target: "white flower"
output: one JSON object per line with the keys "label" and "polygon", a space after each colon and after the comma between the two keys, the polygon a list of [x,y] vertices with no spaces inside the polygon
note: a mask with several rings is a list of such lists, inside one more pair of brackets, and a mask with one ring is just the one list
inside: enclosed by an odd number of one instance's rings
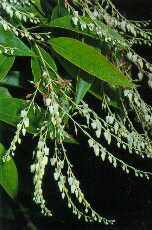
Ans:
{"label": "white flower", "polygon": [[72,16],[72,20],[75,26],[76,25],[78,24],[78,17],[74,16],[73,18]]}
{"label": "white flower", "polygon": [[39,149],[43,148],[45,143],[43,141],[39,140],[38,145],[37,145]]}
{"label": "white flower", "polygon": [[48,108],[51,115],[53,112],[53,106],[49,106]]}
{"label": "white flower", "polygon": [[99,156],[100,148],[99,150],[99,145],[98,144],[94,144],[93,148],[94,148],[95,155],[98,156]]}
{"label": "white flower", "polygon": [[94,120],[91,124],[92,128],[95,129],[97,128],[97,122],[95,121]]}
{"label": "white flower", "polygon": [[28,112],[26,110],[22,110],[21,113],[21,117],[24,117],[22,118],[26,117]]}
{"label": "white flower", "polygon": [[48,157],[46,156],[44,156],[42,161],[42,165],[45,165],[43,166],[47,165],[48,161]]}
{"label": "white flower", "polygon": [[57,113],[59,108],[59,105],[56,103],[54,103],[53,106],[54,113]]}
{"label": "white flower", "polygon": [[96,132],[97,139],[98,138],[100,138],[101,133],[101,129],[98,129]]}
{"label": "white flower", "polygon": [[40,158],[42,155],[42,153],[39,149],[36,153],[37,158]]}
{"label": "white flower", "polygon": [[76,189],[76,188],[75,184],[72,184],[71,187],[71,193],[74,193]]}
{"label": "white flower", "polygon": [[57,160],[57,158],[51,158],[50,161],[52,166],[54,166],[56,164]]}
{"label": "white flower", "polygon": [[125,31],[126,29],[126,22],[124,21],[123,20],[120,24],[122,30]]}
{"label": "white flower", "polygon": [[63,168],[64,166],[64,161],[61,161],[61,160],[57,162],[57,164],[59,168]]}
{"label": "white flower", "polygon": [[34,165],[33,163],[30,167],[31,173],[33,173],[35,171],[36,167],[35,163]]}
{"label": "white flower", "polygon": [[104,162],[106,156],[106,152],[104,150],[101,154],[101,157]]}
{"label": "white flower", "polygon": [[81,21],[80,24],[82,31],[84,28],[85,30],[87,26],[86,23],[85,23]]}
{"label": "white flower", "polygon": [[111,135],[109,131],[105,131],[104,134],[104,136],[108,143],[109,145],[111,142]]}
{"label": "white flower", "polygon": [[51,99],[50,98],[46,98],[45,102],[46,104],[46,106],[50,106],[51,102]]}
{"label": "white flower", "polygon": [[116,134],[117,134],[119,126],[117,122],[114,124],[115,135]]}
{"label": "white flower", "polygon": [[133,55],[130,51],[129,53],[127,53],[128,58],[131,60]]}
{"label": "white flower", "polygon": [[59,172],[55,172],[54,175],[54,179],[57,180],[58,180],[58,179],[60,175],[60,173]]}
{"label": "white flower", "polygon": [[143,73],[139,72],[138,75],[139,80],[142,80],[143,78]]}
{"label": "white flower", "polygon": [[114,118],[113,116],[106,116],[106,122],[110,124],[113,124]]}
{"label": "white flower", "polygon": [[89,30],[93,31],[95,26],[93,23],[92,23],[88,24],[88,26]]}
{"label": "white flower", "polygon": [[26,129],[24,128],[23,127],[22,132],[22,133],[24,137],[26,133]]}
{"label": "white flower", "polygon": [[49,155],[49,148],[47,147],[45,147],[44,150],[45,155]]}
{"label": "white flower", "polygon": [[29,127],[29,118],[25,117],[23,121],[24,124],[26,128]]}
{"label": "white flower", "polygon": [[92,141],[94,140],[90,139],[88,141],[89,146],[92,147],[93,147],[94,142]]}
{"label": "white flower", "polygon": [[94,11],[92,13],[94,17],[95,18],[99,16],[99,14],[97,10],[95,8]]}
{"label": "white flower", "polygon": [[58,183],[59,189],[62,193],[64,186],[64,185],[60,180]]}
{"label": "white flower", "polygon": [[69,185],[72,185],[73,181],[73,177],[69,177],[68,180]]}

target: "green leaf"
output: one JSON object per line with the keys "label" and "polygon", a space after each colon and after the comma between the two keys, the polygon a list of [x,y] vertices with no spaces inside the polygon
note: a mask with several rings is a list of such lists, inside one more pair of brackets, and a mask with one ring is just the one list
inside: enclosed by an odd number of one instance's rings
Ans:
{"label": "green leaf", "polygon": [[20,72],[18,71],[10,71],[7,75],[3,80],[0,80],[0,84],[5,84],[3,85],[7,84],[5,85],[12,86],[21,87],[20,84]]}
{"label": "green leaf", "polygon": [[57,18],[53,20],[45,26],[47,26],[53,28],[61,28],[63,29],[72,31],[78,33],[88,36],[92,37],[90,38],[98,39],[96,33],[94,33],[91,31],[89,31],[89,29],[82,30],[78,27],[80,26],[75,26],[73,22],[72,21],[72,16],[66,16],[58,18]]}
{"label": "green leaf", "polygon": [[0,97],[11,97],[11,95],[8,90],[9,89],[3,88],[5,87],[0,87]]}
{"label": "green leaf", "polygon": [[60,63],[68,74],[70,75],[70,77],[76,80],[76,78],[79,72],[79,77],[83,80],[89,84],[91,84],[91,88],[89,89],[89,93],[90,93],[98,99],[100,100],[104,99],[102,98],[103,92],[102,88],[103,82],[103,81],[98,80],[100,79],[94,79],[93,76],[91,76],[87,73],[81,70],[77,67],[72,64],[64,59],[58,55],[56,55],[56,57],[59,61]]}
{"label": "green leaf", "polygon": [[91,82],[89,82],[84,80],[78,76],[77,79],[76,92],[75,103],[78,104],[79,104],[86,94],[90,88],[94,80],[93,77]]}
{"label": "green leaf", "polygon": [[6,76],[13,65],[15,58],[11,56],[7,56],[2,54],[0,54],[0,80],[1,80]]}
{"label": "green leaf", "polygon": [[62,17],[68,14],[68,10],[59,3],[58,5],[54,7],[52,11],[51,20],[53,20],[57,18]]}
{"label": "green leaf", "polygon": [[108,82],[115,85],[119,85],[125,87],[134,87],[135,85],[124,75],[109,61],[103,55],[98,53],[95,48],[94,48],[75,39],[64,37],[58,37],[60,38],[55,38],[48,41],[48,43],[52,46],[53,50],[70,62],[88,73],[100,79]]}
{"label": "green leaf", "polygon": [[31,60],[31,65],[32,73],[34,77],[34,82],[39,82],[42,76],[42,71],[41,66],[39,60],[39,58],[37,57],[32,57]]}
{"label": "green leaf", "polygon": [[[10,161],[3,163],[1,161],[0,166],[0,184],[10,197],[14,199],[16,197],[18,190],[18,175],[15,163],[13,159],[10,160]],[[2,159],[2,157],[5,153],[5,151],[6,151],[4,147],[0,142],[0,159]]]}
{"label": "green leaf", "polygon": [[14,52],[16,56],[32,56],[35,54],[18,38],[13,32],[9,31],[5,31],[2,25],[0,25],[0,45],[4,46],[5,47],[15,48],[15,52]]}
{"label": "green leaf", "polygon": [[[76,27],[74,24],[72,20],[72,16],[70,15],[62,17],[53,20],[49,23],[46,25],[52,28],[60,28],[72,31],[78,33],[83,34],[87,36],[91,37],[95,39],[100,39],[97,34],[96,30],[91,31],[87,26],[87,28],[82,30],[80,25],[79,23]],[[92,20],[91,18],[84,16],[79,16],[79,19],[88,25],[92,23],[96,23],[96,24],[101,30],[105,36],[106,37],[110,38],[113,42],[119,43],[119,46],[123,48],[128,48],[128,45],[124,38],[116,31],[112,29],[107,25],[97,20]]]}
{"label": "green leaf", "polygon": [[[32,48],[35,53],[38,56],[36,57],[32,57],[31,60],[31,64],[32,72],[34,77],[34,81],[37,82],[40,80],[44,71],[42,69],[42,61],[40,61],[42,58],[44,63],[46,66],[48,70],[49,68],[49,72],[52,79],[56,79],[56,75],[55,73],[57,72],[57,68],[54,60],[49,53],[45,51],[42,47],[38,46],[33,46]],[[40,58],[41,56],[41,59]]]}

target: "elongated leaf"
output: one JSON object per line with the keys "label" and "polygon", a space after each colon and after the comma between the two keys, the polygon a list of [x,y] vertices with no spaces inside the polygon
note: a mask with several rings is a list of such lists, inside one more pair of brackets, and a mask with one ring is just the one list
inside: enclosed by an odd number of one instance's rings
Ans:
{"label": "elongated leaf", "polygon": [[14,57],[8,56],[1,54],[0,55],[0,80],[1,80],[7,75],[13,64],[15,59]]}
{"label": "elongated leaf", "polygon": [[[82,30],[80,25],[79,22],[77,26],[75,26],[72,20],[72,16],[70,15],[62,17],[58,18],[57,18],[53,20],[49,23],[46,25],[52,28],[60,28],[73,31],[74,32],[86,35],[95,39],[99,39],[99,36],[98,38],[97,34],[96,30],[90,30],[87,26],[86,28]],[[119,45],[123,48],[128,48],[128,44],[127,43],[121,35],[116,31],[110,28],[110,27],[103,23],[97,20],[94,20],[94,22],[91,18],[84,16],[79,16],[79,19],[88,25],[94,23],[96,23],[96,27],[97,25],[101,30],[105,36],[111,39],[111,41],[119,43]]]}
{"label": "elongated leaf", "polygon": [[58,37],[60,38],[56,38],[49,40],[49,44],[51,45],[55,52],[56,52],[67,60],[81,69],[98,78],[101,80],[103,80],[115,85],[119,85],[125,87],[134,87],[135,85],[125,76],[111,63],[102,55],[97,52],[96,49],[75,39],[64,37]]}
{"label": "elongated leaf", "polygon": [[[16,197],[18,190],[18,175],[15,163],[13,159],[10,160],[10,161],[3,163],[1,161],[0,166],[0,184],[10,197],[14,199]],[[5,150],[4,146],[0,143],[0,160],[1,160],[3,155],[4,155],[6,150]]]}
{"label": "elongated leaf", "polygon": [[93,77],[91,76],[87,73],[81,70],[77,67],[72,64],[64,59],[58,55],[56,55],[56,57],[59,61],[60,63],[68,74],[69,74],[71,78],[76,80],[76,78],[79,72],[79,74],[80,78],[89,84],[91,83],[92,84],[90,89],[89,88],[89,93],[90,93],[97,98],[97,99],[102,100],[103,92],[101,89],[102,89],[103,82],[98,79],[94,79],[93,83],[92,83]]}
{"label": "elongated leaf", "polygon": [[[83,71],[82,71],[77,67],[67,61],[59,56],[60,55],[56,55],[56,57],[65,70],[70,76],[72,78],[76,80],[76,76],[79,74],[80,79],[84,82],[84,87],[85,89],[85,84],[90,86],[91,84],[91,87],[89,87],[88,92],[101,101],[103,100],[103,95],[104,91],[103,90],[105,87],[105,82],[101,81],[98,79],[97,78],[93,80],[93,79],[90,75]],[[115,93],[113,92],[114,84],[112,88],[112,89],[107,86],[106,87],[106,91],[109,97],[110,101],[107,101],[108,104],[118,109],[121,109],[120,100],[118,96],[118,93],[120,89],[118,88]],[[80,96],[84,97],[83,92],[82,90],[82,96],[80,93]],[[76,100],[78,100],[77,97],[77,93],[76,96]],[[77,103],[80,102],[79,100]],[[81,90],[81,87],[80,88]]]}
{"label": "elongated leaf", "polygon": [[41,66],[39,60],[39,58],[37,57],[32,57],[31,59],[31,63],[32,73],[34,77],[34,82],[36,82],[40,81],[42,75],[42,71]]}
{"label": "elongated leaf", "polygon": [[13,32],[9,31],[5,31],[2,25],[0,25],[0,44],[5,47],[15,48],[15,55],[18,56],[33,56],[34,54],[21,40],[17,37],[16,36]]}
{"label": "elongated leaf", "polygon": [[92,77],[92,82],[89,82],[84,80],[78,76],[77,79],[76,94],[75,101],[78,105],[79,104],[86,94],[90,88],[94,80]]}
{"label": "elongated leaf", "polygon": [[32,57],[31,60],[31,64],[32,72],[34,77],[34,81],[36,82],[40,80],[42,76],[44,70],[42,70],[42,65],[41,67],[42,60],[40,63],[40,56],[42,57],[45,64],[47,68],[48,70],[49,68],[50,76],[53,78],[51,79],[55,79],[56,77],[57,68],[54,60],[49,53],[48,53],[41,47],[39,45],[37,49],[34,45],[32,48],[33,50],[37,56],[38,57]]}

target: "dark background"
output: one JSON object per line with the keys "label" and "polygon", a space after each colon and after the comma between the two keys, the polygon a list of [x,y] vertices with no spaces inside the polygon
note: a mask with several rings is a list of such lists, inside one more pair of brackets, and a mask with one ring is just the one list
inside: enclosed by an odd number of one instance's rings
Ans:
{"label": "dark background", "polygon": [[[24,139],[23,144],[19,147],[15,158],[19,172],[20,189],[18,198],[18,202],[13,202],[1,189],[0,207],[1,211],[5,217],[7,214],[9,218],[1,218],[0,221],[0,229],[5,230],[47,230],[52,229],[54,230],[63,228],[70,229],[81,229],[88,230],[92,229],[123,230],[152,230],[152,184],[143,179],[134,177],[131,173],[128,175],[122,172],[120,168],[113,169],[113,168],[107,161],[99,163],[99,160],[95,158],[87,146],[87,140],[84,140],[84,137],[79,136],[80,146],[67,145],[69,156],[74,166],[75,173],[81,182],[81,187],[94,209],[107,218],[115,218],[117,222],[115,226],[106,227],[99,224],[88,224],[78,220],[72,214],[70,210],[66,207],[65,203],[61,198],[56,183],[53,179],[53,170],[48,166],[44,182],[44,195],[47,201],[48,207],[53,211],[54,215],[52,218],[44,217],[39,213],[39,208],[34,205],[32,201],[31,190],[32,192],[32,182],[29,168],[32,160],[31,155],[31,149],[34,149],[35,145],[33,142],[32,136],[29,135]],[[128,18],[137,19],[151,19],[152,15],[152,1],[136,0],[112,0],[117,6]],[[133,165],[137,168],[151,170],[152,161],[148,160],[142,160],[138,157],[126,154],[123,150],[117,154],[121,157],[120,158]],[[151,103],[152,90],[148,88],[146,83],[144,82],[141,91],[142,98]],[[13,129],[8,127],[3,124],[5,131],[7,127],[8,132],[2,134],[7,146],[10,141],[13,134]],[[152,49],[145,47],[141,49],[137,46],[137,51],[146,57],[151,57]],[[89,102],[92,101],[92,105],[98,112],[98,102],[93,100],[89,94],[86,98]]]}

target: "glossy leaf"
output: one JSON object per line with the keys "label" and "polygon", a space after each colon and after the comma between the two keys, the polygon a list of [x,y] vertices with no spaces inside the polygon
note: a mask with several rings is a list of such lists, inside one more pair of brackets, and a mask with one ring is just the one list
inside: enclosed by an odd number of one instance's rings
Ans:
{"label": "glossy leaf", "polygon": [[2,79],[6,76],[13,65],[15,59],[14,57],[1,54],[0,55],[0,80],[4,80]]}
{"label": "glossy leaf", "polygon": [[35,53],[37,56],[38,57],[33,57],[31,58],[31,62],[32,72],[34,77],[34,81],[37,82],[41,79],[43,72],[40,60],[40,56],[42,57],[44,62],[46,66],[50,71],[50,76],[54,79],[56,78],[56,74],[55,73],[57,72],[57,68],[54,60],[49,53],[45,51],[42,47],[39,46],[35,47],[33,46],[32,48]]}
{"label": "glossy leaf", "polygon": [[14,52],[16,56],[32,56],[35,54],[18,38],[13,32],[9,31],[5,31],[2,25],[0,25],[0,44],[5,47],[15,48],[15,52]]}
{"label": "glossy leaf", "polygon": [[31,60],[31,65],[32,73],[34,77],[34,82],[38,82],[41,78],[42,74],[42,71],[41,66],[39,61],[39,57],[32,57]]}
{"label": "glossy leaf", "polygon": [[[18,175],[15,163],[13,159],[10,160],[10,161],[3,163],[1,161],[0,166],[0,184],[8,195],[12,198],[14,199],[16,197],[18,190]],[[6,150],[5,150],[4,146],[0,143],[0,160],[1,160],[3,155],[4,155]]]}
{"label": "glossy leaf", "polygon": [[95,48],[94,48],[75,39],[64,37],[58,37],[60,38],[56,38],[49,40],[49,44],[51,45],[55,52],[56,52],[67,60],[81,69],[94,76],[100,79],[108,82],[115,85],[119,85],[125,87],[134,87],[135,85],[125,76],[111,63],[101,54],[98,53]]}
{"label": "glossy leaf", "polygon": [[58,55],[56,55],[56,57],[59,61],[60,63],[68,74],[69,74],[70,78],[77,80],[76,79],[79,72],[79,77],[83,80],[89,84],[91,84],[91,88],[89,89],[89,93],[90,93],[98,99],[100,100],[104,99],[102,97],[103,93],[101,87],[102,83],[103,82],[98,79],[95,79],[87,73],[81,70],[77,67],[72,64],[64,59]]}

